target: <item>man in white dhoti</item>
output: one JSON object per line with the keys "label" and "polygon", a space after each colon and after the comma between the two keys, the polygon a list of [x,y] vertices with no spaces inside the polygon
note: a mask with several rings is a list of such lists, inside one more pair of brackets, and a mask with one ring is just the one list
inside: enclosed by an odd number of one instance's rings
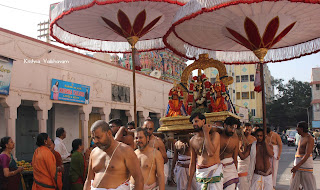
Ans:
{"label": "man in white dhoti", "polygon": [[[146,129],[141,128],[137,128],[135,134],[135,139],[136,147],[138,148],[135,152],[140,162],[139,166],[140,166],[144,180],[144,190],[165,190],[165,182],[164,167],[164,163],[163,158],[159,150],[153,148],[148,145],[149,141],[149,137]],[[134,180],[135,179],[131,178],[129,183],[134,184]],[[132,185],[131,186],[131,189],[137,189]]]}
{"label": "man in white dhoti", "polygon": [[[178,190],[186,190],[189,176],[189,166],[191,157],[191,153],[189,143],[189,138],[183,138],[178,140],[175,144],[175,150],[173,160],[173,166],[171,170],[171,176],[174,176],[177,187]],[[195,176],[193,177],[191,188],[193,190],[197,190],[197,185]]]}
{"label": "man in white dhoti", "polygon": [[240,150],[238,158],[238,170],[239,182],[237,186],[237,190],[247,190],[249,186],[248,181],[248,177],[247,179],[248,174],[248,170],[250,162],[250,158],[249,156],[245,157],[242,157],[241,150],[244,151],[245,147],[246,147],[256,141],[256,139],[255,137],[251,135],[252,131],[252,127],[250,123],[245,123],[243,130],[243,132],[244,136],[240,137]]}
{"label": "man in white dhoti", "polygon": [[312,136],[308,133],[308,124],[305,122],[299,122],[297,126],[297,131],[301,137],[295,157],[294,166],[291,171],[293,174],[289,190],[298,190],[300,189],[300,185],[306,190],[316,190],[316,183],[315,178],[313,174],[313,164],[312,153],[314,146],[314,140]]}
{"label": "man in white dhoti", "polygon": [[270,140],[269,144],[273,146],[274,158],[273,156],[272,163],[272,172],[273,186],[275,189],[276,185],[276,182],[278,170],[279,162],[282,150],[282,141],[280,135],[279,135],[275,132],[271,131],[269,127],[267,129],[267,133],[270,138]]}
{"label": "man in white dhoti", "polygon": [[223,165],[223,189],[228,190],[233,190],[236,188],[237,184],[239,181],[237,169],[237,158],[239,150],[239,140],[237,134],[235,133],[235,129],[236,129],[239,123],[239,122],[236,118],[232,117],[228,117],[224,122],[224,128],[221,133],[220,136],[220,156],[221,162]]}
{"label": "man in white dhoti", "polygon": [[194,113],[190,118],[190,123],[192,121],[195,134],[190,141],[191,159],[189,168],[190,174],[188,181],[187,190],[191,190],[192,182],[196,172],[196,180],[198,185],[197,189],[202,190],[220,190],[223,188],[222,179],[223,175],[222,170],[222,166],[220,163],[219,153],[220,145],[220,137],[219,133],[213,131],[212,127],[206,123],[206,119],[204,115],[200,113]]}
{"label": "man in white dhoti", "polygon": [[129,185],[128,180],[130,176],[134,177],[136,189],[143,190],[143,178],[141,170],[139,166],[139,161],[137,157],[132,148],[125,144],[120,142],[118,142],[113,139],[112,132],[109,126],[106,122],[102,120],[98,120],[91,126],[91,130],[93,142],[98,146],[92,150],[90,157],[88,169],[88,173],[87,178],[84,185],[84,190],[90,190],[88,189],[99,190],[115,190],[113,189],[122,190],[129,190]]}
{"label": "man in white dhoti", "polygon": [[173,174],[169,171],[172,171],[173,163],[173,159],[175,150],[175,146],[174,145],[176,141],[173,137],[169,136],[166,143],[165,143],[167,151],[166,153],[167,155],[168,161],[165,165],[164,167],[165,175],[165,184],[168,184],[171,185],[175,183],[172,181],[172,177],[174,176],[170,176]]}
{"label": "man in white dhoti", "polygon": [[245,153],[244,152],[244,156],[248,156],[249,153],[250,155],[250,163],[248,171],[248,182],[250,186],[250,190],[273,190],[272,173],[271,159],[273,156],[273,149],[271,145],[269,143],[270,139],[267,135],[264,139],[263,129],[257,129],[255,133],[257,141],[253,142],[251,145],[249,145]]}

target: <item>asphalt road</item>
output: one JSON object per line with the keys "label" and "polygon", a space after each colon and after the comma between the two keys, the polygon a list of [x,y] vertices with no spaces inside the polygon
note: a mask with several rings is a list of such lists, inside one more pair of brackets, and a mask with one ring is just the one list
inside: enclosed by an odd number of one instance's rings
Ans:
{"label": "asphalt road", "polygon": [[[285,144],[283,147],[282,155],[279,164],[278,174],[277,179],[277,183],[276,190],[287,190],[289,189],[290,181],[292,175],[290,171],[291,171],[293,164],[295,152],[295,147],[289,147]],[[317,189],[320,190],[320,156],[318,156],[314,162],[314,172],[315,178],[317,181]],[[176,190],[176,187],[174,187],[166,186],[166,190]]]}

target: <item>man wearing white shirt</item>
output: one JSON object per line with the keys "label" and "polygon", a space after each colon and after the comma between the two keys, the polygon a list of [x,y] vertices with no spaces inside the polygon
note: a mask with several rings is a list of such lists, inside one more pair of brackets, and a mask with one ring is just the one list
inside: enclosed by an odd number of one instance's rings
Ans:
{"label": "man wearing white shirt", "polygon": [[68,151],[63,141],[66,137],[66,131],[63,129],[65,128],[58,128],[56,131],[56,138],[54,142],[55,144],[55,151],[57,151],[61,156],[63,162],[64,168],[64,172],[62,177],[63,185],[63,190],[67,190],[71,189],[71,186],[69,180],[69,171],[70,167],[71,155]]}

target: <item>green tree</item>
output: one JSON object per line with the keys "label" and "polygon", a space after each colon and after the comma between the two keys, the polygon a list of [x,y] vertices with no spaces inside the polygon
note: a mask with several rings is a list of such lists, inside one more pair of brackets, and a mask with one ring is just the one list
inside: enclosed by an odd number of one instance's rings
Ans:
{"label": "green tree", "polygon": [[[284,84],[282,79],[275,79],[272,83],[275,88],[276,88],[277,94],[272,98],[271,102],[267,103],[267,115],[268,123],[273,126],[283,128],[287,126],[294,126],[300,121],[308,121],[307,114],[307,110],[302,108],[309,108],[311,101],[311,88],[309,83],[307,82],[298,81],[293,78],[287,82],[289,83]],[[308,110],[311,111],[311,109]]]}

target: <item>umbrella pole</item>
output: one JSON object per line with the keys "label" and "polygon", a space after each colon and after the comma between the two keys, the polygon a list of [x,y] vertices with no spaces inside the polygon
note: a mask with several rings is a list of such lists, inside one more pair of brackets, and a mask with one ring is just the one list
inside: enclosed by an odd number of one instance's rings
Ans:
{"label": "umbrella pole", "polygon": [[256,55],[259,60],[260,68],[260,76],[261,86],[262,92],[261,90],[262,96],[262,100],[263,122],[263,128],[264,133],[265,137],[267,134],[266,117],[266,108],[265,95],[264,72],[263,61],[264,63],[264,58],[266,55],[268,51],[268,49],[266,48],[260,48],[252,52]]}
{"label": "umbrella pole", "polygon": [[260,77],[262,92],[261,91],[262,95],[262,103],[263,119],[263,125],[264,135],[267,135],[266,117],[266,108],[265,93],[264,76],[263,62],[258,63],[260,64]]}
{"label": "umbrella pole", "polygon": [[135,61],[135,57],[136,51],[135,44],[138,42],[139,38],[135,36],[134,36],[127,38],[128,41],[131,46],[132,50],[132,62],[133,78],[133,93],[134,109],[134,119],[135,129],[136,129],[138,125],[137,124],[137,114],[136,97],[136,84]]}
{"label": "umbrella pole", "polygon": [[133,91],[134,107],[134,117],[135,129],[136,129],[138,125],[137,124],[137,114],[136,99],[136,79],[135,64],[135,56],[136,50],[134,46],[132,48],[132,65],[133,69],[132,67],[133,71]]}

